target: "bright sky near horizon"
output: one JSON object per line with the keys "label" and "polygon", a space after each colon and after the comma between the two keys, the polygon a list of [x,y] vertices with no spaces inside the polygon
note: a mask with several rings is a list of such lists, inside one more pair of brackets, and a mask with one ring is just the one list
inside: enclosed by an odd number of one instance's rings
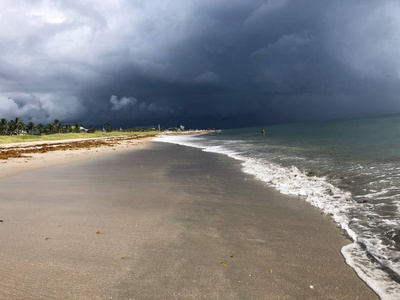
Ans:
{"label": "bright sky near horizon", "polygon": [[86,124],[100,125],[107,121],[116,126],[128,126],[163,124],[169,126],[184,124],[188,127],[235,127],[304,120],[315,120],[392,113],[400,113],[399,93],[400,89],[400,2],[396,0],[325,0],[269,0],[265,1],[213,0],[109,0],[105,1],[85,0],[1,0],[0,8],[0,117],[12,118],[21,117],[24,121],[49,122],[56,118],[66,123],[76,121]]}

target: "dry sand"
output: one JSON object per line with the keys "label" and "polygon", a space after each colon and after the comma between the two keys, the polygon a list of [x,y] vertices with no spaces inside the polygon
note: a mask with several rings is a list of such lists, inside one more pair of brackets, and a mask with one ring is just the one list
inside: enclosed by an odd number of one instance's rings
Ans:
{"label": "dry sand", "polygon": [[[330,219],[298,197],[288,197],[266,187],[260,182],[242,173],[237,162],[226,157],[180,146],[158,143],[153,143],[135,151],[116,151],[91,159],[27,172],[0,179],[0,249],[0,299],[378,299],[375,295],[344,262],[339,249],[349,242]],[[63,162],[68,156],[59,157]]]}
{"label": "dry sand", "polygon": [[[24,143],[13,143],[0,145],[0,178],[14,175],[23,172],[40,168],[48,167],[77,161],[91,159],[116,151],[123,151],[140,148],[147,144],[155,136],[138,136],[135,137],[99,138],[51,141],[30,142]],[[1,159],[1,156],[5,157],[9,156],[9,159]]]}

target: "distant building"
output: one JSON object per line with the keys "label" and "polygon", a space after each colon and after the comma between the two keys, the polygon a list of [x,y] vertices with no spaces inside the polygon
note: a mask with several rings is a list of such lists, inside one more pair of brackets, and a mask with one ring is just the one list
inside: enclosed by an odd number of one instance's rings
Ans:
{"label": "distant building", "polygon": [[[79,129],[81,131],[87,132],[89,130],[87,129],[82,126],[80,126]],[[71,129],[75,129],[75,126],[73,125],[71,125]]]}

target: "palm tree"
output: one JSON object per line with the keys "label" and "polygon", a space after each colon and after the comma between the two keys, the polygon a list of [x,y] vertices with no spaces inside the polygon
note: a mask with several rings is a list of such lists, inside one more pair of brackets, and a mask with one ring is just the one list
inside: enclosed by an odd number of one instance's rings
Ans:
{"label": "palm tree", "polygon": [[72,126],[70,125],[66,125],[65,128],[65,132],[69,133],[73,131]]}
{"label": "palm tree", "polygon": [[57,133],[60,133],[62,126],[61,122],[57,119],[55,119],[53,123],[54,123],[54,126]]}
{"label": "palm tree", "polygon": [[110,132],[111,130],[111,126],[109,122],[105,122],[104,124],[106,128],[106,132]]}
{"label": "palm tree", "polygon": [[42,134],[44,131],[44,125],[41,123],[40,122],[37,126],[37,128],[39,132],[39,134]]}
{"label": "palm tree", "polygon": [[34,131],[36,126],[35,125],[33,122],[29,122],[26,126],[26,129],[29,134],[33,134],[33,130]]}
{"label": "palm tree", "polygon": [[14,130],[17,135],[22,131],[24,130],[25,126],[25,125],[22,120],[18,117],[16,117],[14,121],[15,127],[15,129]]}
{"label": "palm tree", "polygon": [[0,121],[0,134],[2,135],[6,135],[7,133],[8,127],[8,123],[6,119],[4,118],[3,117]]}
{"label": "palm tree", "polygon": [[8,135],[13,135],[15,133],[16,129],[15,121],[14,120],[10,120],[8,123],[7,127],[7,131]]}
{"label": "palm tree", "polygon": [[75,132],[79,133],[80,131],[80,124],[77,122],[76,121],[74,125],[75,129]]}
{"label": "palm tree", "polygon": [[55,133],[54,132],[54,125],[51,123],[50,123],[46,125],[45,130],[47,134]]}

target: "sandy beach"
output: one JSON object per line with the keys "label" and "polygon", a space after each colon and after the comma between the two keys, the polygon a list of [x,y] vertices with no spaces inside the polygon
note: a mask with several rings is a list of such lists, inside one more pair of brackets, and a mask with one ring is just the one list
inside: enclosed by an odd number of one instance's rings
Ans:
{"label": "sandy beach", "polygon": [[282,195],[251,176],[241,172],[239,163],[227,157],[177,145],[150,142],[151,138],[128,140],[111,146],[31,154],[32,158],[17,158],[0,162],[0,299],[379,299],[344,262],[340,249],[349,242],[329,217],[299,198]]}
{"label": "sandy beach", "polygon": [[102,155],[110,153],[113,151],[121,151],[133,149],[137,149],[147,144],[155,136],[122,137],[112,138],[92,138],[76,140],[46,141],[19,143],[0,144],[0,178],[13,175],[30,170],[32,170],[84,160],[95,158]]}

